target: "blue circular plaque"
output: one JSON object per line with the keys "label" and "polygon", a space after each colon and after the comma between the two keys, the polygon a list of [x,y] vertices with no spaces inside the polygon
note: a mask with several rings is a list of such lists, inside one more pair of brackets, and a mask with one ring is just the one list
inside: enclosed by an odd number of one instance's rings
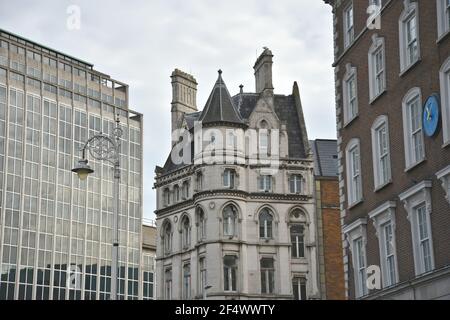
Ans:
{"label": "blue circular plaque", "polygon": [[423,126],[425,134],[429,137],[431,137],[438,133],[439,128],[440,116],[440,103],[438,94],[432,94],[426,101],[424,106],[423,115]]}

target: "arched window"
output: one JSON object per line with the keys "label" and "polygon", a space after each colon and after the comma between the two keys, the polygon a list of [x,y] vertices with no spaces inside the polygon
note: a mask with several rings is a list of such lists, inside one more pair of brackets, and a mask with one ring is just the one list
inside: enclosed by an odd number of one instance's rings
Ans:
{"label": "arched window", "polygon": [[189,185],[188,181],[184,181],[182,187],[182,195],[183,199],[188,199],[189,197]]}
{"label": "arched window", "polygon": [[226,146],[227,144],[227,150],[230,151],[235,151],[236,147],[237,138],[235,133],[234,130],[227,130],[227,141]]}
{"label": "arched window", "polygon": [[269,138],[268,123],[264,120],[263,119],[260,123],[259,136],[259,155],[262,156],[266,155],[267,157],[269,150]]}
{"label": "arched window", "polygon": [[291,258],[305,258],[305,237],[307,226],[307,221],[305,213],[299,209],[295,209],[290,216],[290,226],[291,248]]}
{"label": "arched window", "polygon": [[201,191],[203,187],[203,175],[201,171],[198,171],[196,174],[196,186],[197,192]]}
{"label": "arched window", "polygon": [[163,202],[165,206],[171,205],[170,204],[170,192],[169,188],[165,188],[163,191]]}
{"label": "arched window", "polygon": [[183,249],[185,249],[189,248],[190,244],[190,222],[188,217],[186,216],[185,216],[182,221],[182,245]]}
{"label": "arched window", "polygon": [[273,216],[271,212],[268,208],[264,208],[260,213],[259,218],[260,238],[267,239],[272,238],[272,230]]}
{"label": "arched window", "polygon": [[223,214],[223,232],[225,236],[234,236],[236,227],[237,211],[234,205],[229,205],[224,209]]}
{"label": "arched window", "polygon": [[162,238],[163,242],[164,246],[163,245],[164,250],[164,254],[168,254],[171,252],[172,248],[172,228],[170,223],[168,222],[164,225],[163,232],[163,236],[162,234],[163,240]]}
{"label": "arched window", "polygon": [[197,208],[197,212],[198,230],[198,238],[200,241],[206,239],[206,218],[204,212],[202,208]]}
{"label": "arched window", "polygon": [[175,203],[176,203],[180,201],[180,193],[179,186],[177,185],[175,185],[173,189],[174,204]]}

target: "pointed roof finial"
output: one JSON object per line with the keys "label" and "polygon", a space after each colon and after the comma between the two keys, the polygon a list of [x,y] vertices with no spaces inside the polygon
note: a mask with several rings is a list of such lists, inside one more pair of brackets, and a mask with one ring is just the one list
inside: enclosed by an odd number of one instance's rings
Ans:
{"label": "pointed roof finial", "polygon": [[220,68],[218,71],[219,75],[223,74],[222,73],[222,70]]}
{"label": "pointed roof finial", "polygon": [[241,84],[241,85],[239,86],[240,90],[241,95],[243,93],[243,89],[244,85]]}

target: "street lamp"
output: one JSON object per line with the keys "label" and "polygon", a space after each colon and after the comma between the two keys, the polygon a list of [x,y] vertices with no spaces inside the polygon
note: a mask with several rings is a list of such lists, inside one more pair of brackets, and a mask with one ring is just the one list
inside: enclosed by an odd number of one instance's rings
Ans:
{"label": "street lamp", "polygon": [[118,221],[120,201],[120,191],[119,187],[120,177],[120,139],[123,133],[122,129],[120,127],[120,121],[117,116],[116,122],[116,126],[111,137],[100,132],[100,133],[88,139],[81,150],[82,152],[82,158],[71,171],[76,173],[80,180],[86,180],[89,174],[93,173],[95,171],[88,165],[88,161],[86,157],[86,150],[89,150],[90,155],[96,160],[102,161],[106,161],[112,164],[114,169],[114,193],[115,201],[114,210],[112,247],[111,280],[111,293],[110,300],[118,300],[117,282],[118,284],[118,254],[119,244]]}

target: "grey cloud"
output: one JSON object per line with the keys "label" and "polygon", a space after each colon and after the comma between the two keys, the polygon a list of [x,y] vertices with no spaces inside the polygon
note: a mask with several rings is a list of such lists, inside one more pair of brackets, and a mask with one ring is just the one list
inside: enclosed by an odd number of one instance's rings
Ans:
{"label": "grey cloud", "polygon": [[[170,104],[171,98],[170,73],[176,67],[193,73],[199,82],[198,107],[202,108],[217,77],[217,69],[223,68],[224,78],[232,94],[237,93],[239,84],[244,84],[246,91],[254,91],[253,64],[257,54],[262,52],[262,46],[269,46],[274,53],[274,83],[276,93],[287,94],[291,93],[293,80],[299,82],[308,130],[310,138],[335,138],[334,90],[333,73],[331,66],[333,57],[332,38],[332,22],[330,9],[322,1],[300,0],[258,0],[238,1],[196,0],[148,1],[140,0],[126,1],[112,0],[34,1],[18,0],[14,1],[0,0],[0,27],[82,59],[93,63],[96,69],[129,84],[131,108],[144,114],[144,215],[152,218],[155,207],[155,195],[153,189],[153,167],[164,163],[168,154],[170,145]],[[81,7],[82,22],[80,31],[68,31],[65,26],[67,16],[66,9],[71,3]]]}

